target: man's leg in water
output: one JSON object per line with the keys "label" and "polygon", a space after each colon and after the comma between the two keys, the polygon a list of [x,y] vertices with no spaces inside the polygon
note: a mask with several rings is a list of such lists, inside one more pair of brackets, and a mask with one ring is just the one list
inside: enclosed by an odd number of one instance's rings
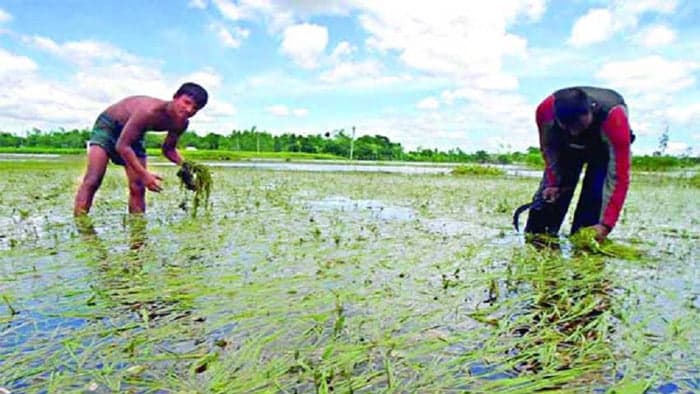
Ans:
{"label": "man's leg in water", "polygon": [[533,197],[533,203],[529,211],[527,223],[525,229],[525,233],[557,235],[565,216],[571,201],[578,178],[582,168],[582,163],[578,162],[571,162],[569,165],[562,168],[562,184],[560,187],[560,196],[554,202],[548,202],[543,199],[542,193],[545,187],[545,174],[538,189]]}
{"label": "man's leg in water", "polygon": [[82,182],[76,195],[74,207],[74,215],[77,216],[87,214],[92,206],[94,195],[99,188],[105,173],[109,158],[108,154],[105,149],[98,145],[94,144],[89,147],[88,152],[87,169]]}
{"label": "man's leg in water", "polygon": [[600,220],[602,207],[604,186],[607,178],[607,160],[596,160],[588,164],[586,170],[582,188],[575,212],[571,232],[572,235],[581,228],[591,226],[598,224]]}
{"label": "man's leg in water", "polygon": [[[146,208],[145,195],[146,188],[142,181],[140,176],[132,169],[125,165],[126,174],[128,179],[129,191],[129,213],[136,214],[144,213]],[[147,168],[146,157],[139,157],[138,159],[143,167]]]}

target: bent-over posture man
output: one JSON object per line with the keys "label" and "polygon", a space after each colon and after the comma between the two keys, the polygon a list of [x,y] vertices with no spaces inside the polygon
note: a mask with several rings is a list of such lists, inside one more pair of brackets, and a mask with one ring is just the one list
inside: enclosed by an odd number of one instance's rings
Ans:
{"label": "bent-over posture man", "polygon": [[129,213],[143,213],[145,209],[145,189],[155,192],[161,191],[161,177],[147,170],[145,143],[144,139],[146,131],[168,131],[162,147],[163,156],[179,166],[184,162],[176,148],[177,142],[187,128],[190,118],[206,105],[208,98],[206,90],[197,84],[189,82],[183,84],[175,93],[172,100],[168,101],[146,96],[134,96],[128,97],[112,105],[99,115],[94,125],[89,142],[87,168],[84,178],[75,198],[74,215],[78,216],[89,212],[95,194],[101,184],[109,160],[118,165],[124,165],[129,187]]}
{"label": "bent-over posture man", "polygon": [[567,211],[584,164],[586,169],[580,196],[575,212],[571,230],[572,234],[584,227],[592,226],[595,230],[599,241],[604,240],[616,224],[625,201],[630,179],[631,152],[630,147],[634,137],[630,129],[626,105],[622,96],[613,90],[593,87],[572,87],[556,91],[541,102],[536,111],[536,120],[539,132],[540,147],[545,163],[544,174],[538,190],[534,196],[525,231],[532,234],[557,234]]}

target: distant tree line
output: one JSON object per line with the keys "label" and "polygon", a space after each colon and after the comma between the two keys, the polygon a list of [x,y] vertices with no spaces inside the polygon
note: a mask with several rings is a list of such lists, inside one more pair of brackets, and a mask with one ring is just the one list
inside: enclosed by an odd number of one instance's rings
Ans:
{"label": "distant tree line", "polygon": [[[366,160],[483,163],[500,164],[523,163],[535,166],[542,166],[543,162],[539,149],[531,146],[524,152],[498,153],[489,153],[483,150],[467,153],[458,148],[442,151],[435,149],[420,148],[410,151],[405,150],[400,143],[390,141],[387,137],[380,135],[364,135],[354,139],[343,129],[316,135],[305,135],[290,133],[275,135],[252,128],[248,130],[234,130],[228,135],[211,133],[201,136],[193,132],[184,133],[179,142],[179,147],[183,149],[188,147],[200,150],[242,151],[249,152],[297,152],[330,154],[349,159],[351,150],[353,159]],[[90,134],[89,130],[66,130],[62,129],[46,131],[34,128],[24,137],[5,132],[0,132],[0,148],[84,148]],[[700,164],[700,157],[659,155],[656,151],[654,155],[633,157],[633,167],[652,170]],[[160,148],[165,133],[147,133],[145,140],[147,148]]]}
{"label": "distant tree line", "polygon": [[[193,132],[184,133],[179,141],[179,148],[193,148],[203,150],[213,150],[259,152],[287,152],[326,153],[349,159],[351,148],[353,158],[359,160],[455,162],[471,162],[507,164],[516,161],[531,161],[535,164],[541,163],[539,149],[531,148],[525,153],[491,154],[481,149],[473,153],[467,153],[458,148],[445,151],[434,149],[421,148],[411,151],[405,150],[401,144],[381,135],[364,135],[354,139],[344,130],[336,130],[318,135],[305,135],[290,133],[279,135],[273,135],[265,131],[259,131],[254,127],[249,130],[234,130],[228,135],[211,133],[201,136]],[[34,128],[24,137],[5,132],[0,132],[0,147],[63,148],[84,148],[90,134],[90,130],[58,130],[44,131]],[[161,133],[147,133],[145,140],[147,148],[159,148],[165,135]]]}

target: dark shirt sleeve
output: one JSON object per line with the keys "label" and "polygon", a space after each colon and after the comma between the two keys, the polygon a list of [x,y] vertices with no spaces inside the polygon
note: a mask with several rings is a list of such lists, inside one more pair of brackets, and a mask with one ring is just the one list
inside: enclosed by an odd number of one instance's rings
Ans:
{"label": "dark shirt sleeve", "polygon": [[612,229],[616,223],[625,201],[630,181],[631,145],[631,136],[629,123],[625,106],[619,105],[612,108],[602,126],[602,135],[608,144],[609,158],[607,174],[603,192],[603,205],[601,223]]}
{"label": "dark shirt sleeve", "polygon": [[553,131],[554,127],[554,97],[552,94],[541,102],[536,111],[536,122],[538,127],[540,148],[545,164],[545,187],[560,186],[561,180],[559,165],[559,161],[560,151],[556,145]]}

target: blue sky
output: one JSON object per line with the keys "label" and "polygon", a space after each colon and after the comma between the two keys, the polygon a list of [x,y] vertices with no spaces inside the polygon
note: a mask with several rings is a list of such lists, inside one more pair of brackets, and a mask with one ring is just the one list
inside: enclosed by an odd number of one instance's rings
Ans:
{"label": "blue sky", "polygon": [[36,126],[41,129],[89,127],[100,112],[111,103],[127,95],[144,94],[168,99],[182,81],[196,81],[210,90],[210,104],[192,120],[190,129],[200,134],[255,127],[277,134],[288,132],[314,134],[357,126],[357,134],[382,134],[410,149],[425,148],[501,151],[521,150],[538,144],[533,112],[539,102],[557,88],[576,85],[604,86],[618,90],[628,102],[632,127],[639,137],[632,150],[642,155],[656,150],[661,133],[668,127],[670,138],[668,153],[700,155],[700,2],[689,0],[584,1],[580,0],[502,0],[491,2],[440,0],[344,0],[174,0],[164,1],[2,0],[0,8],[0,130],[21,133]]}

